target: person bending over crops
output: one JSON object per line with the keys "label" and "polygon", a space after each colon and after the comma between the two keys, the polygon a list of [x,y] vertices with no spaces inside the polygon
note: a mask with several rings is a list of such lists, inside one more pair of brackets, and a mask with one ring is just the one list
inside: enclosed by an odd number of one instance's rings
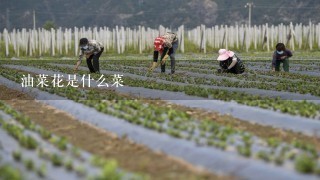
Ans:
{"label": "person bending over crops", "polygon": [[174,33],[168,32],[163,35],[156,38],[154,42],[154,48],[153,63],[150,69],[151,71],[158,66],[158,63],[157,63],[159,55],[160,55],[161,71],[163,74],[165,71],[165,63],[167,59],[168,56],[170,56],[171,66],[171,74],[174,74],[175,72],[175,53],[178,47],[178,39],[176,34]]}
{"label": "person bending over crops", "polygon": [[278,43],[276,46],[276,52],[275,50],[273,54],[272,67],[272,71],[280,71],[280,66],[281,62],[283,64],[283,68],[285,72],[289,72],[289,57],[292,57],[292,52],[290,50],[286,49],[285,45],[282,43]]}
{"label": "person bending over crops", "polygon": [[82,62],[83,56],[86,56],[87,65],[90,71],[90,73],[100,73],[99,64],[99,58],[101,55],[104,49],[104,46],[99,42],[95,40],[89,40],[86,38],[81,38],[79,44],[80,48],[80,52],[79,59],[76,64],[74,71],[77,72],[78,68]]}
{"label": "person bending over crops", "polygon": [[217,59],[220,63],[219,64],[221,69],[218,69],[218,72],[221,73],[229,73],[240,74],[244,72],[245,71],[245,67],[242,61],[237,57],[233,51],[229,51],[225,49],[221,49],[218,51],[219,55]]}

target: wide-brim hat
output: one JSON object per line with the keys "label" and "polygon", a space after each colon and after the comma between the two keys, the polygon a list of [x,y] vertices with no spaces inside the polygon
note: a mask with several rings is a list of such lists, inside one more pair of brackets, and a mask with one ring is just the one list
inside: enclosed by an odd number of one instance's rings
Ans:
{"label": "wide-brim hat", "polygon": [[231,57],[233,57],[235,53],[233,51],[229,51],[225,49],[220,49],[218,53],[219,53],[219,55],[217,59],[218,61],[222,61],[226,60]]}

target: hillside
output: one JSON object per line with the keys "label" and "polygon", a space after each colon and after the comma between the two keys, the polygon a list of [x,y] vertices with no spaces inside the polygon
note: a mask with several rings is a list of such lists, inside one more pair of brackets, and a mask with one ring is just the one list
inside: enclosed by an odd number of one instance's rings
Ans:
{"label": "hillside", "polygon": [[[176,0],[172,1],[168,0],[100,0],[93,1],[77,0],[30,0],[26,1],[10,0],[1,1],[0,12],[0,30],[6,27],[15,28],[20,28],[24,27],[33,28],[33,10],[35,10],[37,27],[41,27],[47,21],[53,21],[58,26],[66,27],[83,26],[113,26],[118,25],[131,26],[142,25],[152,27],[156,27],[160,24],[170,27],[175,27],[184,24],[188,27],[191,28],[200,24],[205,24],[209,26],[217,24],[225,24],[246,23],[248,18],[248,10],[243,6],[249,1],[241,0]],[[276,24],[280,23],[297,22],[308,23],[309,20],[317,23],[320,19],[319,13],[317,10],[320,6],[315,0],[308,0],[304,1],[294,0],[282,0],[284,1],[271,0],[267,1],[259,0],[252,1],[255,5],[252,12],[252,24],[260,24],[267,23]]]}

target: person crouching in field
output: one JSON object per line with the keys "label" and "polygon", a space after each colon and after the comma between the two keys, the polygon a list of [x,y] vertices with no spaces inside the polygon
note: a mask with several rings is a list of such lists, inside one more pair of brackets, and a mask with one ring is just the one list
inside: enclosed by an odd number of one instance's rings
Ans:
{"label": "person crouching in field", "polygon": [[100,73],[99,64],[99,59],[104,49],[104,46],[99,42],[95,40],[89,40],[86,38],[81,38],[79,44],[80,48],[80,52],[79,59],[77,62],[74,70],[75,72],[76,73],[82,61],[83,56],[86,56],[87,65],[90,71],[90,73]]}
{"label": "person crouching in field", "polygon": [[272,71],[280,71],[280,66],[281,62],[283,64],[283,68],[285,72],[289,72],[289,57],[292,57],[292,52],[290,50],[286,49],[285,45],[282,43],[278,43],[276,46],[276,52],[275,50],[273,54],[272,67]]}
{"label": "person crouching in field", "polygon": [[168,56],[170,56],[171,66],[171,74],[174,74],[175,72],[175,53],[178,48],[178,39],[176,34],[174,33],[168,32],[163,35],[156,38],[154,42],[154,46],[153,63],[151,68],[149,69],[152,70],[157,67],[157,63],[159,55],[160,55],[161,68],[161,72],[164,73],[165,71],[165,63],[167,59]]}
{"label": "person crouching in field", "polygon": [[240,74],[244,72],[245,71],[245,67],[242,61],[237,57],[233,51],[229,51],[225,49],[221,49],[218,51],[219,55],[217,59],[219,61],[219,65],[221,69],[218,69],[218,72],[221,73],[227,73]]}

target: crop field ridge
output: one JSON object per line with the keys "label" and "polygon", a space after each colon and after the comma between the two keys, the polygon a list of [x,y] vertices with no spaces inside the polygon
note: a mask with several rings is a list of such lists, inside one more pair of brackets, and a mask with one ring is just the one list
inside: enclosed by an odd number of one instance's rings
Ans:
{"label": "crop field ridge", "polygon": [[[284,92],[272,90],[268,90],[253,88],[246,88],[226,87],[210,85],[198,85],[198,87],[214,89],[218,89],[237,92],[243,92],[254,95],[258,95],[268,97],[280,97],[281,99],[288,100],[304,100],[313,102],[317,104],[320,104],[320,97],[315,96],[308,94],[301,94],[289,92]],[[125,76],[135,78],[141,80],[153,81],[155,82],[162,83],[170,85],[172,84],[182,86],[187,86],[191,84],[189,84],[180,82],[166,81],[168,80],[159,79],[151,77],[147,77],[139,75],[128,73],[122,73],[119,71],[110,71],[102,70],[101,73],[106,74],[118,74],[120,73]],[[2,65],[5,67],[29,71],[33,71],[39,74],[43,74],[44,73],[53,75],[54,74],[58,72],[54,71],[53,71],[41,69],[35,67],[31,67],[19,65]],[[48,64],[50,65],[60,67],[67,67],[71,69],[73,67],[70,65],[52,64]],[[60,72],[59,73],[64,76],[67,77],[67,74]],[[87,68],[83,67],[79,67],[80,70],[84,70]],[[169,99],[171,98],[166,98]]]}
{"label": "crop field ridge", "polygon": [[[185,159],[190,162],[200,165],[213,172],[222,172],[227,174],[231,174],[248,179],[256,179],[262,176],[270,178],[287,178],[291,179],[298,178],[312,178],[312,176],[299,174],[293,171],[281,169],[275,166],[260,162],[244,158],[209,147],[201,147],[197,146],[193,143],[183,140],[172,138],[164,134],[159,134],[130,124],[113,117],[106,118],[106,115],[96,112],[92,109],[66,99],[62,105],[60,102],[62,100],[45,100],[45,97],[54,96],[48,93],[35,91],[40,94],[38,101],[48,104],[58,109],[63,110],[68,112],[80,120],[90,123],[112,132],[117,133],[118,136],[126,135],[130,139],[136,142],[146,145],[152,149],[161,149],[164,153]],[[20,85],[12,82],[9,84],[15,84],[16,88]],[[93,113],[95,118],[93,120],[92,118]],[[153,140],[157,138],[157,142]],[[221,166],[222,163],[226,166]],[[245,167],[240,169],[239,167]]]}
{"label": "crop field ridge", "polygon": [[[107,158],[114,158],[119,162],[121,166],[129,170],[142,173],[154,179],[167,179],[184,178],[188,177],[192,179],[231,179],[231,177],[227,177],[214,175],[201,168],[192,165],[183,160],[168,156],[158,151],[153,152],[147,147],[137,144],[126,138],[122,138],[122,137],[93,125],[85,122],[81,122],[62,108],[60,110],[52,106],[47,105],[38,101],[34,101],[33,98],[25,93],[22,93],[16,90],[10,89],[4,86],[0,86],[1,90],[5,92],[2,96],[13,96],[19,93],[19,98],[14,97],[14,100],[6,100],[6,102],[24,114],[28,115],[36,123],[44,127],[54,133],[65,137],[73,144],[91,153]],[[53,112],[53,115],[46,115],[46,112]],[[171,175],[171,173],[178,173],[181,175]],[[144,161],[140,164],[136,161],[142,160]],[[153,163],[156,158],[158,163]],[[32,110],[36,107],[37,111]]]}
{"label": "crop field ridge", "polygon": [[[246,67],[246,72],[242,74],[222,73],[218,71],[219,63],[213,59],[212,54],[177,54],[176,69],[174,74],[167,74],[170,69],[170,59],[167,63],[166,73],[160,73],[160,66],[152,72],[146,72],[151,63],[152,55],[102,55],[100,63],[100,73],[89,73],[84,62],[75,73],[74,62],[71,57],[54,58],[36,57],[32,59],[23,57],[0,60],[0,133],[6,139],[0,139],[0,180],[3,175],[16,175],[18,180],[20,175],[34,179],[50,178],[71,179],[104,179],[108,177],[115,180],[126,179],[274,179],[320,179],[320,78],[318,56],[317,52],[304,53],[295,51],[294,58],[290,59],[290,72],[274,72],[270,70],[271,64],[270,54],[265,53],[263,58],[260,53],[238,53]],[[44,76],[47,85],[41,86],[41,80]],[[308,56],[307,60],[299,58],[299,54]],[[112,84],[119,79],[120,87]],[[25,84],[31,77],[35,82]]]}
{"label": "crop field ridge", "polygon": [[[164,91],[162,90],[154,90],[143,88],[139,88],[127,86],[123,88],[115,89],[115,91],[124,93],[128,93],[136,96],[146,98],[161,99],[176,103],[181,105],[195,108],[199,108],[218,112],[222,114],[230,114],[233,116],[242,120],[278,128],[283,128],[287,130],[291,130],[295,132],[299,132],[303,133],[307,135],[315,135],[320,137],[320,121],[316,121],[308,118],[293,116],[281,113],[249,106],[238,104],[234,102],[227,102],[216,100],[208,100],[204,98],[189,96],[181,93]],[[26,70],[30,72],[35,72],[38,74],[45,74],[52,75],[55,73],[59,73],[67,78],[67,75],[60,72],[53,71],[40,69],[31,67],[21,66],[9,66],[9,65],[5,67],[16,68],[22,70]],[[62,99],[58,96],[52,99]],[[92,86],[97,82],[91,82]],[[320,101],[314,100],[318,103]],[[249,111],[252,113],[245,113]],[[174,97],[171,100],[170,97]]]}

